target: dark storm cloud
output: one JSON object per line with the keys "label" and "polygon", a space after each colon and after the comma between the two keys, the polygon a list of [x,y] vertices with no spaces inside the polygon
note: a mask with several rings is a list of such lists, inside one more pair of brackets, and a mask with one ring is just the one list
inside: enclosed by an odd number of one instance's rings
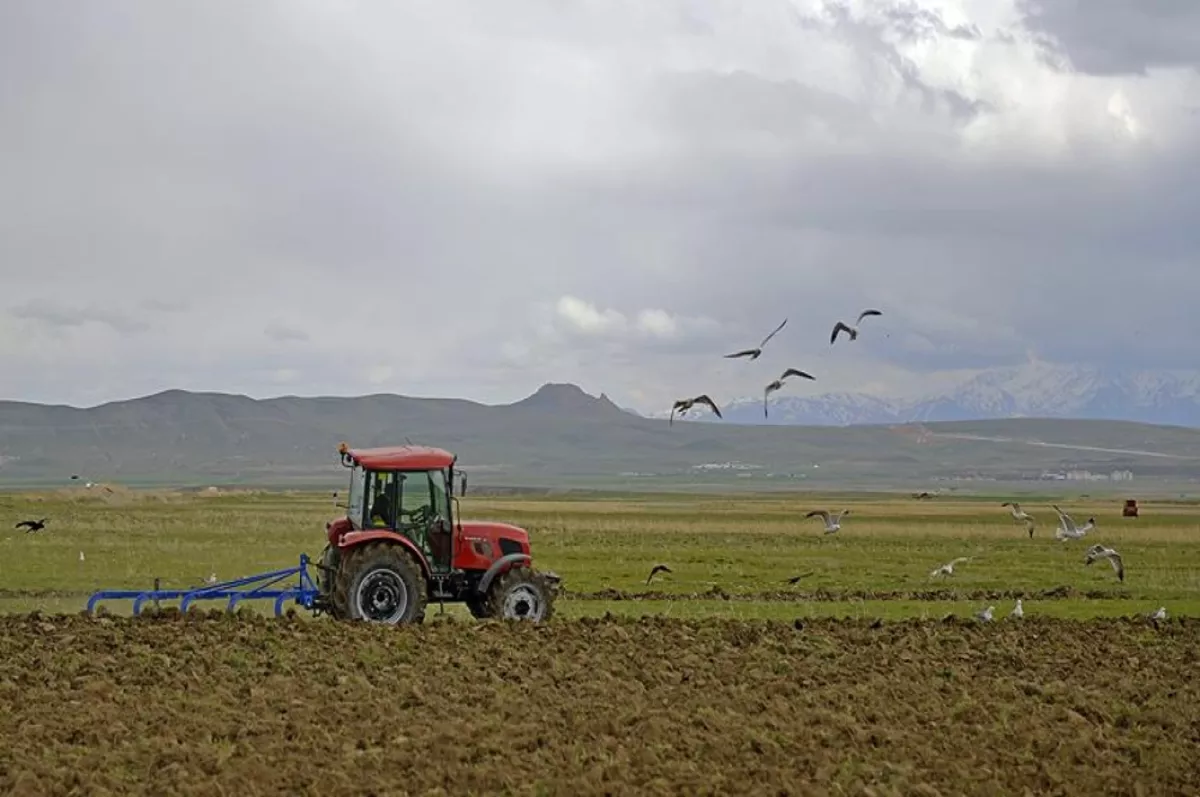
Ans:
{"label": "dark storm cloud", "polygon": [[[789,4],[467,2],[382,6],[270,1],[237,8],[182,0],[122,5],[123,11],[22,0],[0,6],[0,365],[0,395],[88,401],[175,386],[262,394],[396,392],[508,400],[544,381],[575,381],[627,403],[654,405],[697,382],[756,394],[761,369],[720,356],[758,341],[785,316],[789,325],[771,345],[781,361],[820,370],[821,388],[836,389],[901,373],[980,367],[1038,356],[1065,361],[1191,366],[1190,343],[1200,332],[1188,298],[1197,291],[1198,117],[1173,107],[1200,102],[1193,88],[1053,73],[1035,60],[1030,36],[988,16],[956,15],[914,2]],[[828,346],[829,328],[870,305],[886,311],[854,346]],[[1104,108],[1118,89],[1147,134],[1130,138]],[[15,345],[24,330],[61,330]]]}

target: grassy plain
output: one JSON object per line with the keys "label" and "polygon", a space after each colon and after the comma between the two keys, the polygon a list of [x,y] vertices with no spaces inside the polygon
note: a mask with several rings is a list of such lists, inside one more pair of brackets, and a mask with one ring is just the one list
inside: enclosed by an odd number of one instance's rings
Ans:
{"label": "grassy plain", "polygon": [[[609,613],[762,618],[837,616],[899,618],[973,612],[992,604],[1003,614],[1022,595],[1027,613],[1071,617],[1107,616],[1149,612],[1164,604],[1171,614],[1200,614],[1200,506],[1179,502],[1144,502],[1140,519],[1121,518],[1119,500],[1048,497],[1022,506],[1040,521],[1032,540],[999,505],[1006,497],[921,500],[885,494],[721,496],[678,495],[523,497],[466,496],[461,503],[465,517],[511,521],[530,530],[537,565],[564,576],[564,594],[557,611],[564,617]],[[0,512],[10,530],[0,533],[0,611],[79,611],[92,590],[151,586],[157,576],[165,588],[196,585],[213,572],[220,580],[291,566],[302,551],[317,556],[323,544],[323,523],[338,512],[328,494],[267,492],[175,493],[161,491],[100,493],[81,489],[29,494],[0,494]],[[1099,527],[1084,540],[1063,543],[1052,538],[1056,517],[1048,503],[1059,503],[1079,521],[1094,515]],[[1126,580],[1122,584],[1105,561],[1085,567],[1083,551],[1095,541],[1117,548],[1126,560]],[[819,519],[803,519],[804,511],[819,507],[852,509],[838,535],[824,535]],[[928,573],[938,565],[960,556],[973,557],[948,578],[932,579]],[[32,535],[11,527],[18,519],[49,517],[47,530]],[[651,566],[663,562],[674,570],[644,584]],[[784,580],[803,573],[812,573],[794,587]]]}

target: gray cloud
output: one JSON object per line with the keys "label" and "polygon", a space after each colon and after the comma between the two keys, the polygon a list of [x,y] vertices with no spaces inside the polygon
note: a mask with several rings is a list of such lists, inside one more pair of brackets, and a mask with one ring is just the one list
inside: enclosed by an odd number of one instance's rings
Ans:
{"label": "gray cloud", "polygon": [[1189,67],[1195,69],[1200,68],[1200,4],[1191,0],[1021,0],[1020,5],[1029,28],[1049,35],[1047,46],[1060,46],[1075,69],[1097,75],[1146,74],[1148,69]]}
{"label": "gray cloud", "polygon": [[[514,400],[546,381],[574,381],[627,405],[653,409],[696,388],[751,395],[785,363],[816,372],[820,391],[910,382],[926,374],[1024,361],[1030,351],[1055,361],[1193,367],[1190,345],[1200,326],[1188,303],[1200,287],[1194,210],[1200,203],[1200,88],[1177,74],[1134,78],[1063,73],[1045,65],[1041,32],[1024,30],[1016,5],[969,3],[970,15],[909,1],[807,4],[639,3],[448,2],[345,10],[313,1],[253,5],[234,14],[201,2],[146,2],[123,16],[24,0],[0,7],[0,254],[6,314],[0,314],[0,396],[87,403],[175,386],[263,395],[378,392]],[[829,328],[871,304],[885,311],[854,345],[828,346]],[[758,363],[724,361],[721,355],[758,341],[785,316],[789,324]],[[91,328],[23,339],[24,330],[78,322],[89,311]]]}

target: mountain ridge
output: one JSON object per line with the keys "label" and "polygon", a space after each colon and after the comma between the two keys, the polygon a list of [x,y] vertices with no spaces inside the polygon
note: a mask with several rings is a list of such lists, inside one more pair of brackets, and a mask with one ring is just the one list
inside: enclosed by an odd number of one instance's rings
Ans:
{"label": "mountain ridge", "polygon": [[619,408],[604,395],[592,396],[573,384],[548,383],[521,400],[492,406],[468,400],[377,394],[354,397],[279,397],[258,399],[236,394],[174,390],[84,408],[0,400],[0,486],[63,484],[74,473],[83,481],[133,484],[338,484],[345,478],[334,451],[341,440],[360,447],[412,442],[451,449],[472,474],[472,484],[515,486],[687,486],[752,485],[840,489],[867,486],[922,484],[940,480],[1009,480],[1029,484],[1087,471],[1103,475],[1133,471],[1145,479],[1200,480],[1200,430],[1125,422],[1056,419],[899,423],[850,426],[770,426],[653,419]]}
{"label": "mountain ridge", "polygon": [[[725,422],[765,425],[812,425],[828,426],[1032,418],[1091,419],[1200,427],[1200,370],[1122,370],[1050,364],[1035,361],[1019,366],[991,369],[972,375],[953,387],[906,399],[882,397],[865,393],[835,392],[800,395],[774,394],[768,402],[770,417],[763,417],[761,396],[740,396],[721,406]],[[670,411],[655,412],[649,417],[667,417]],[[714,418],[699,416],[696,420],[712,422]]]}

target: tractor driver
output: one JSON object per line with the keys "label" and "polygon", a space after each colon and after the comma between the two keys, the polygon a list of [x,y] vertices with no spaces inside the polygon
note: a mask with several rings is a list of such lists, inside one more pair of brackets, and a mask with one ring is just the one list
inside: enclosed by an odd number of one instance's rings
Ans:
{"label": "tractor driver", "polygon": [[391,474],[385,475],[381,474],[376,477],[374,504],[373,502],[370,513],[371,525],[377,528],[382,528],[390,527],[393,517],[391,502],[388,492],[391,486]]}

